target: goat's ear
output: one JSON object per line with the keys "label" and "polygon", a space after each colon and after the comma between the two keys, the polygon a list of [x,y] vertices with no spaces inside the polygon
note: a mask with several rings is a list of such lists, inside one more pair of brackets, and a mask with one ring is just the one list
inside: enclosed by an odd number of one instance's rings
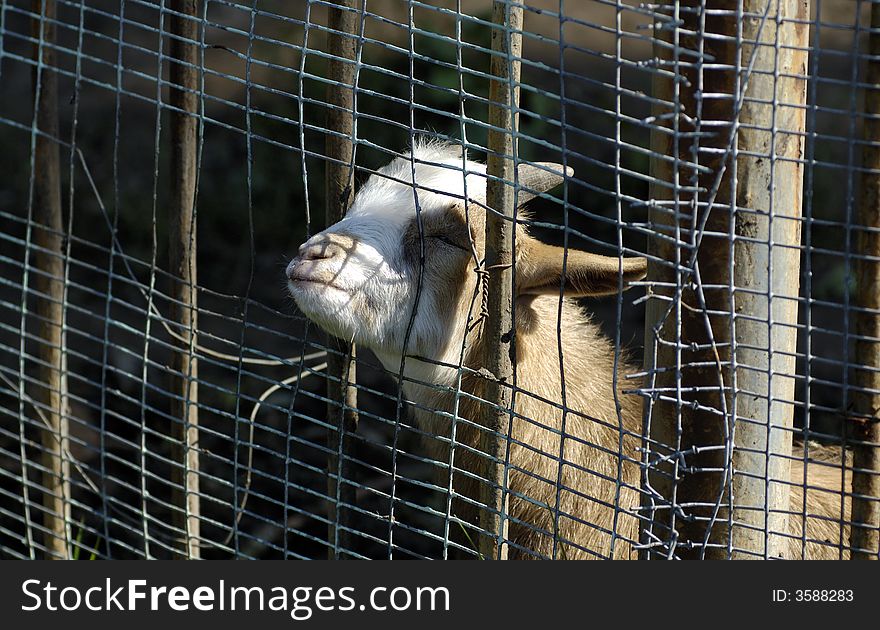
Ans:
{"label": "goat's ear", "polygon": [[517,297],[559,294],[563,273],[563,261],[565,261],[564,294],[571,297],[612,295],[619,291],[619,275],[622,268],[623,288],[627,289],[631,283],[646,277],[647,261],[643,258],[626,258],[608,257],[577,250],[569,249],[566,257],[564,248],[549,245],[530,239],[519,252],[516,267]]}
{"label": "goat's ear", "polygon": [[546,162],[539,162],[527,164],[519,164],[517,171],[517,177],[520,188],[518,195],[518,205],[522,206],[535,197],[556,187],[564,182],[565,178],[573,176],[574,170],[570,167],[565,167],[561,164]]}

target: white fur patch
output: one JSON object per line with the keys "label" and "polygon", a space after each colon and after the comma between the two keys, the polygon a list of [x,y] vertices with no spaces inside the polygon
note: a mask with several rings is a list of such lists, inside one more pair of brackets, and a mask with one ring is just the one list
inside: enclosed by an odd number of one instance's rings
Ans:
{"label": "white fur patch", "polygon": [[369,217],[385,224],[404,225],[416,215],[416,193],[418,197],[418,211],[425,212],[443,210],[465,198],[465,190],[470,200],[484,200],[486,190],[485,165],[471,161],[463,164],[461,147],[439,142],[417,141],[411,153],[397,158],[370,177],[358,193],[344,220]]}

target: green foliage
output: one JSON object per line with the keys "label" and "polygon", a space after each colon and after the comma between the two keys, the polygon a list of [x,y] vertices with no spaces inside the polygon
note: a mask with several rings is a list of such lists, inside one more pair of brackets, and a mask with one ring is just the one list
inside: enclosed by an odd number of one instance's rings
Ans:
{"label": "green foliage", "polygon": [[[97,535],[94,545],[91,547],[86,546],[82,543],[84,535],[85,527],[83,523],[78,522],[74,543],[72,544],[71,559],[74,560],[87,560],[92,561],[97,559],[97,549],[101,541],[101,537]],[[82,553],[85,549],[89,554],[87,558],[81,558]]]}

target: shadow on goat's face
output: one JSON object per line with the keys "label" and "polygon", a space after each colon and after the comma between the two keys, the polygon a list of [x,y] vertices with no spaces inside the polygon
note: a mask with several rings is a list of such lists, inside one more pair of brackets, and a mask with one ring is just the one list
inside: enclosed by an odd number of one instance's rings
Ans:
{"label": "shadow on goat's face", "polygon": [[[307,240],[287,267],[289,291],[304,314],[332,334],[368,347],[385,357],[408,353],[456,364],[466,332],[480,309],[482,296],[475,271],[484,251],[486,177],[484,165],[467,161],[467,175],[463,175],[461,154],[455,149],[431,144],[416,146],[413,157],[397,158],[366,181],[343,220]],[[539,323],[532,307],[535,298],[545,295],[585,296],[616,293],[622,275],[623,286],[644,276],[645,259],[621,259],[550,246],[533,239],[518,225],[515,259],[517,327],[523,334]],[[564,168],[558,164],[521,165],[518,174],[520,203],[563,182]]]}
{"label": "shadow on goat's face", "polygon": [[[287,268],[288,287],[299,308],[311,319],[330,333],[380,352],[398,355],[403,352],[411,317],[412,323],[407,349],[409,354],[437,357],[461,334],[459,323],[466,322],[468,309],[476,283],[473,235],[482,234],[482,226],[475,225],[474,212],[468,211],[469,223],[462,204],[442,195],[420,191],[418,214],[412,187],[398,183],[376,183],[370,180],[356,198],[352,207],[344,219],[305,242]],[[379,195],[375,188],[382,188],[384,195]],[[413,313],[418,294],[418,309]]]}

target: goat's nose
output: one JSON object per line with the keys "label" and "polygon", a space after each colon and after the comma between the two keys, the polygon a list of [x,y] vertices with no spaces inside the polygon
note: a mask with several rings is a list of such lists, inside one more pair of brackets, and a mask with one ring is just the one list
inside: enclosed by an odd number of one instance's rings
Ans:
{"label": "goat's nose", "polygon": [[311,261],[332,258],[335,254],[334,247],[329,243],[323,243],[300,247],[299,256],[300,260],[309,260]]}
{"label": "goat's nose", "polygon": [[298,258],[302,261],[318,261],[332,258],[344,253],[346,249],[351,248],[351,239],[339,234],[325,232],[316,235],[301,245],[298,252]]}
{"label": "goat's nose", "polygon": [[334,258],[340,251],[339,247],[328,238],[322,235],[317,235],[300,246],[296,256],[289,263],[286,270],[286,274],[290,280],[300,279],[307,268],[312,268],[314,263]]}

